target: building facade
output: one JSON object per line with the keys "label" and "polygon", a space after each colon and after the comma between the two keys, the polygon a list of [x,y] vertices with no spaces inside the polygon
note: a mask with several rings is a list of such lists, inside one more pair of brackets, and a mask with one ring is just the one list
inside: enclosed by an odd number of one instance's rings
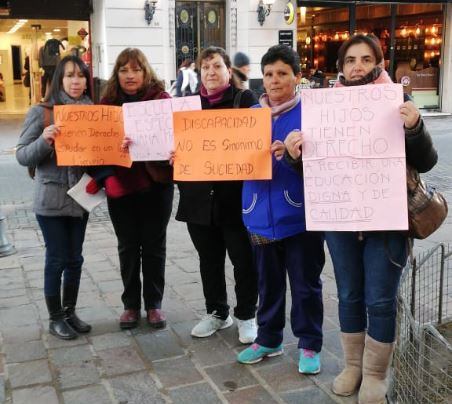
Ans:
{"label": "building facade", "polygon": [[[258,88],[261,82],[260,59],[270,46],[282,42],[299,51],[305,74],[309,74],[309,68],[322,69],[329,79],[336,77],[335,62],[338,46],[353,32],[374,32],[384,44],[386,66],[394,78],[408,84],[406,90],[413,94],[419,106],[452,113],[452,53],[452,4],[445,2],[367,1],[251,0],[75,0],[69,3],[56,0],[11,0],[0,2],[0,24],[5,18],[12,23],[27,18],[31,27],[43,25],[42,30],[34,29],[24,32],[26,25],[13,36],[2,35],[0,46],[12,58],[10,47],[22,43],[22,65],[26,51],[31,54],[34,74],[38,77],[37,54],[47,38],[44,26],[51,21],[66,22],[64,31],[69,41],[69,48],[87,49],[83,56],[92,69],[93,77],[106,80],[110,75],[117,55],[126,47],[138,47],[144,52],[159,76],[169,86],[176,77],[178,65],[185,59],[195,59],[201,50],[210,45],[223,46],[232,57],[238,50],[249,55],[251,62],[251,87]],[[39,91],[35,90],[35,102],[39,97]]]}

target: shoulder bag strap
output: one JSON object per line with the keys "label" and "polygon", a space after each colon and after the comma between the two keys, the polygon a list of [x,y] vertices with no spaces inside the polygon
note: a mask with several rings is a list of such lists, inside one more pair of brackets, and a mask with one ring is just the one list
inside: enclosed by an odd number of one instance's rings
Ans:
{"label": "shoulder bag strap", "polygon": [[242,95],[244,91],[245,90],[241,90],[235,95],[233,103],[233,108],[240,108],[240,106]]}

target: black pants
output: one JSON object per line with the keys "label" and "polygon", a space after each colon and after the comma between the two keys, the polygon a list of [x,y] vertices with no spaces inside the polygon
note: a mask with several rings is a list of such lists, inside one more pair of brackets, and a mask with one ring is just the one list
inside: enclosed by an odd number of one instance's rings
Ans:
{"label": "black pants", "polygon": [[174,188],[172,184],[165,184],[155,183],[150,190],[125,196],[117,199],[108,198],[108,209],[118,241],[118,248],[121,274],[124,286],[124,291],[122,295],[122,299],[125,309],[134,309],[139,310],[141,306],[141,293],[140,266],[143,274],[143,297],[145,309],[161,308],[165,281],[164,278],[166,254],[166,231],[171,213]]}
{"label": "black pants", "polygon": [[200,258],[200,270],[206,304],[207,313],[215,312],[220,317],[225,320],[229,313],[229,306],[227,302],[227,295],[225,277],[225,266],[226,250],[234,267],[235,289],[237,304],[233,314],[239,319],[246,320],[255,317],[257,298],[257,272],[253,264],[252,252],[247,232],[244,226],[206,226],[188,223],[187,225],[190,236]]}

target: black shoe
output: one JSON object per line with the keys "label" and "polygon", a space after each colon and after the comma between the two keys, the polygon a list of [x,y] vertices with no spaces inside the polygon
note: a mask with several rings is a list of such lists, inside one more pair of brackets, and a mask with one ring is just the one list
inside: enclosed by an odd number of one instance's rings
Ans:
{"label": "black shoe", "polygon": [[63,285],[63,304],[65,315],[66,320],[71,327],[76,331],[80,333],[86,333],[90,332],[92,327],[88,324],[83,321],[76,315],[75,310],[78,295],[79,287],[78,285]]}
{"label": "black shoe", "polygon": [[76,314],[74,308],[74,310],[70,308],[65,308],[65,310],[66,318],[65,316],[66,321],[76,332],[81,333],[87,333],[91,331],[92,327],[88,324],[80,319]]}
{"label": "black shoe", "polygon": [[77,334],[74,330],[67,322],[65,319],[65,314],[62,308],[61,304],[61,300],[60,296],[46,296],[45,299],[47,306],[49,314],[50,321],[49,322],[49,332],[53,335],[61,339],[68,340],[77,338]]}
{"label": "black shoe", "polygon": [[77,334],[64,318],[57,320],[50,320],[49,325],[49,333],[61,339],[66,340],[76,339],[78,336]]}

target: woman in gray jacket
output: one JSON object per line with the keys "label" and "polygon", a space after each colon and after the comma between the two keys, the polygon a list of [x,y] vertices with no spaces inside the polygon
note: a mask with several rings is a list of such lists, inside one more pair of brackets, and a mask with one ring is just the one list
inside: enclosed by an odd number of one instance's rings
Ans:
{"label": "woman in gray jacket", "polygon": [[[43,104],[32,107],[26,117],[17,147],[16,157],[20,164],[29,167],[36,167],[36,172],[33,209],[45,240],[46,250],[44,277],[44,292],[50,320],[49,325],[49,332],[60,339],[73,339],[77,337],[77,332],[84,333],[91,331],[91,326],[80,320],[75,313],[75,308],[77,299],[83,260],[82,249],[88,217],[88,213],[70,197],[66,192],[79,181],[84,171],[84,167],[57,167],[54,142],[59,133],[58,127],[53,124],[53,106],[68,104],[93,104],[88,94],[91,94],[89,70],[82,60],[74,56],[67,56],[61,60],[56,68],[51,89]],[[61,278],[64,273],[63,298],[61,301]]]}

